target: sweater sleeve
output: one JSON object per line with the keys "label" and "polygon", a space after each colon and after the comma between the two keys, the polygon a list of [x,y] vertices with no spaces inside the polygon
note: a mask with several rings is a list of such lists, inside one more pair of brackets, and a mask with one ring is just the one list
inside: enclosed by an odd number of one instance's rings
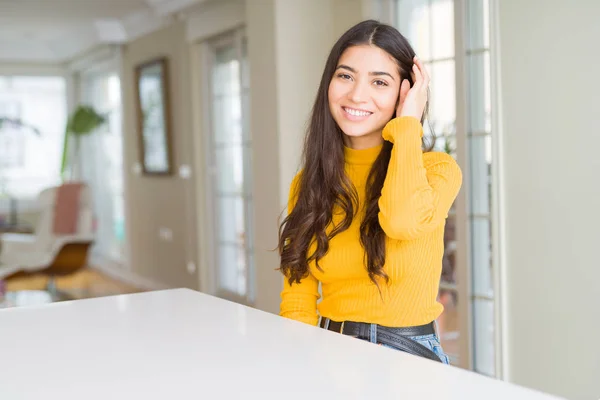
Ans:
{"label": "sweater sleeve", "polygon": [[[284,279],[284,287],[281,293],[280,314],[281,316],[303,322],[312,325],[318,324],[317,303],[320,296],[318,289],[319,282],[309,271],[309,275],[298,283],[290,284],[286,276]],[[297,192],[299,181],[299,173],[292,182],[288,202],[288,214],[291,212],[297,199]]]}
{"label": "sweater sleeve", "polygon": [[394,143],[386,177],[379,201],[379,223],[388,237],[399,240],[413,240],[434,230],[446,219],[450,208],[460,189],[462,182],[462,173],[456,161],[449,154],[438,152],[422,153],[421,140],[423,133],[420,121],[412,117],[395,118],[387,124],[383,132],[383,139]]}

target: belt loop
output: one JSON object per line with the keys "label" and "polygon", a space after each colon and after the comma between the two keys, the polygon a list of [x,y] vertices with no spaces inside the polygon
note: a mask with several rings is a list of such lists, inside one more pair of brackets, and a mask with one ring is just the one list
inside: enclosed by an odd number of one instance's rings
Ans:
{"label": "belt loop", "polygon": [[332,321],[328,318],[326,318],[325,321],[324,329],[327,330],[329,329],[330,321]]}
{"label": "belt loop", "polygon": [[369,341],[376,344],[377,342],[377,324],[371,323],[370,326],[370,334]]}
{"label": "belt loop", "polygon": [[433,323],[434,332],[435,336],[438,341],[441,341],[441,339],[439,335],[439,329],[438,325],[437,320],[434,320]]}

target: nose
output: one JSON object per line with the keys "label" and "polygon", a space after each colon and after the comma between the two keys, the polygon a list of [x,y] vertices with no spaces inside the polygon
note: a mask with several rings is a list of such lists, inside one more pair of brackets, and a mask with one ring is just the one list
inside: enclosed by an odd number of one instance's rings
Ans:
{"label": "nose", "polygon": [[357,103],[362,103],[366,101],[368,96],[368,90],[367,85],[366,85],[361,82],[356,82],[348,94],[348,97],[352,102]]}

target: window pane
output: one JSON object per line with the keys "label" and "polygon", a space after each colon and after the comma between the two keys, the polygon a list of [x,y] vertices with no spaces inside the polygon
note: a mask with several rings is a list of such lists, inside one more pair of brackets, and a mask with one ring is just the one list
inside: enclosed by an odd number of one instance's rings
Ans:
{"label": "window pane", "polygon": [[[435,137],[435,144],[433,150],[436,151],[444,152],[456,158],[456,150],[457,146],[456,141],[456,135],[452,133],[447,134],[438,132],[436,132]],[[424,136],[428,144],[431,140],[429,136]]]}
{"label": "window pane", "polygon": [[[66,107],[66,87],[64,77],[26,77],[0,77],[0,118],[8,118],[12,121],[5,121],[0,128],[0,158],[4,164],[0,171],[0,192],[15,197],[36,197],[43,188],[60,183],[60,168],[67,112]],[[11,122],[15,120],[21,121],[25,126]],[[39,135],[34,132],[37,128]]]}
{"label": "window pane", "polygon": [[245,246],[248,251],[253,251],[254,245],[253,235],[249,234],[253,231],[253,217],[252,219],[253,201],[251,200],[245,200],[245,213],[246,233],[244,237],[244,242]]}
{"label": "window pane", "polygon": [[399,0],[397,3],[397,26],[399,30],[408,40],[413,47],[418,56],[423,60],[427,60],[431,58],[431,52],[430,45],[431,41],[430,32],[430,18],[429,0]]}
{"label": "window pane", "polygon": [[455,65],[453,60],[433,63],[428,67],[431,75],[431,84],[430,88],[431,92],[429,121],[432,125],[434,131],[438,136],[442,133],[455,133],[456,106],[455,85]]}
{"label": "window pane", "polygon": [[456,217],[453,206],[447,219],[444,234],[444,252],[442,264],[442,271],[440,288],[438,300],[444,307],[444,311],[438,319],[438,328],[443,348],[455,365],[458,362],[459,348],[460,327],[458,319],[457,300],[458,294],[456,288],[456,249],[457,245],[456,236]]}
{"label": "window pane", "polygon": [[469,31],[467,35],[467,50],[476,49],[489,48],[489,37],[490,33],[489,22],[489,0],[467,0],[468,14],[468,23]]}
{"label": "window pane", "polygon": [[249,89],[250,81],[250,71],[249,62],[247,54],[247,42],[246,38],[242,38],[242,58],[241,69],[242,85],[242,89]]}
{"label": "window pane", "polygon": [[213,131],[213,135],[215,143],[220,144],[239,144],[242,140],[241,99],[238,94],[223,94],[219,95],[215,95],[213,101],[214,114]]}
{"label": "window pane", "polygon": [[455,263],[456,259],[456,249],[457,245],[456,236],[456,216],[452,214],[447,218],[444,234],[444,253],[442,261],[442,270],[441,281],[444,282],[454,284],[456,283],[456,267]]}
{"label": "window pane", "polygon": [[121,113],[120,80],[117,74],[103,74],[85,74],[82,80],[82,99],[84,103],[92,105],[99,112],[108,116],[108,121],[95,132],[81,139],[81,152],[87,155],[82,161],[81,170],[82,178],[86,180],[90,186],[97,220],[97,239],[93,250],[106,257],[118,261],[123,261],[125,254],[125,228],[123,196],[123,139],[121,129]]}
{"label": "window pane", "polygon": [[451,358],[451,363],[455,365],[459,362],[458,357],[460,353],[460,327],[458,315],[458,295],[455,290],[441,289],[439,293],[438,301],[444,306],[444,311],[437,320],[438,326],[438,330],[440,337],[442,346],[445,352]]}
{"label": "window pane", "polygon": [[244,182],[243,170],[244,166],[243,159],[243,147],[239,145],[235,146],[230,146],[215,149],[215,156],[217,164],[217,192],[220,194],[243,194]]}
{"label": "window pane", "polygon": [[[28,130],[10,122],[5,121],[0,128],[0,168],[8,169],[25,168],[25,157],[27,141],[26,138]],[[7,111],[2,113],[2,109],[6,110],[12,108],[10,103],[8,106],[0,103],[0,113],[6,118],[15,118],[9,115],[12,115],[16,114]]]}
{"label": "window pane", "polygon": [[244,201],[242,197],[219,197],[218,200],[219,215],[218,219],[219,235],[220,241],[232,244],[245,245],[245,240]]}
{"label": "window pane", "polygon": [[221,244],[219,247],[219,260],[218,277],[219,287],[223,290],[234,293],[240,296],[246,296],[246,253],[243,247],[226,244]]}
{"label": "window pane", "polygon": [[251,136],[250,129],[250,93],[248,89],[244,89],[242,92],[242,100],[241,104],[242,110],[242,141],[246,142],[250,141]]}
{"label": "window pane", "polygon": [[454,0],[431,0],[431,7],[430,11],[431,19],[431,26],[432,30],[431,35],[432,50],[431,59],[449,58],[454,56]]}
{"label": "window pane", "polygon": [[491,242],[490,238],[491,230],[491,224],[489,219],[485,218],[472,218],[471,223],[472,247],[472,260],[473,276],[472,280],[473,286],[473,293],[476,295],[493,297],[493,287],[491,251]]}
{"label": "window pane", "polygon": [[475,371],[482,373],[489,376],[494,376],[495,372],[495,357],[494,350],[495,346],[494,335],[494,304],[492,301],[475,299],[473,308],[474,316],[474,367]]}
{"label": "window pane", "polygon": [[252,176],[252,149],[250,145],[243,146],[244,162],[244,188],[246,196],[249,197],[252,192],[253,183]]}
{"label": "window pane", "polygon": [[469,87],[468,95],[470,132],[478,133],[491,131],[491,105],[490,60],[489,51],[484,53],[480,53],[467,56]]}
{"label": "window pane", "polygon": [[237,52],[235,46],[227,46],[216,49],[215,56],[216,60],[216,64],[213,71],[213,93],[217,95],[224,94],[239,94],[240,90],[240,64],[237,58]]}
{"label": "window pane", "polygon": [[212,174],[214,215],[219,240],[218,253],[218,287],[224,297],[234,293],[234,300],[239,300],[238,296],[250,300],[252,293],[248,293],[248,280],[251,276],[249,260],[252,252],[252,244],[249,235],[251,227],[251,165],[249,111],[249,67],[245,47],[245,40],[232,39],[226,44],[218,44],[213,50],[215,54],[212,75],[212,121],[211,159],[214,169]]}
{"label": "window pane", "polygon": [[471,213],[478,215],[490,215],[491,169],[491,135],[485,136],[476,136],[468,138],[470,165],[470,199]]}
{"label": "window pane", "polygon": [[240,64],[237,58],[237,52],[235,46],[226,46],[216,50],[215,59],[216,64],[213,70],[213,102],[214,112],[213,125],[214,123],[213,135],[215,143],[222,144],[227,144],[240,143],[242,139],[242,107],[240,73]]}

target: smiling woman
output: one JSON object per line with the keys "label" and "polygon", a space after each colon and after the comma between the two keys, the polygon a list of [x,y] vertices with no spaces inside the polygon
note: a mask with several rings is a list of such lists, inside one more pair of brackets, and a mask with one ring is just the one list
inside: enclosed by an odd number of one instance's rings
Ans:
{"label": "smiling woman", "polygon": [[[348,30],[335,44],[328,58],[318,92],[305,142],[303,168],[292,183],[288,213],[280,228],[279,247],[281,258],[280,268],[285,276],[280,315],[315,325],[320,322],[321,327],[446,363],[448,359],[441,347],[434,322],[444,308],[436,299],[441,272],[445,219],[462,183],[461,171],[452,157],[444,153],[424,152],[422,123],[427,111],[429,75],[408,42],[395,28],[372,21],[365,21]],[[322,286],[323,298],[317,309],[320,282]]]}
{"label": "smiling woman", "polygon": [[336,123],[345,134],[344,141],[346,146],[356,149],[363,149],[372,147],[382,143],[381,129],[393,116],[397,106],[400,83],[400,76],[397,64],[383,49],[369,45],[349,47],[342,55],[328,91],[330,111]]}

